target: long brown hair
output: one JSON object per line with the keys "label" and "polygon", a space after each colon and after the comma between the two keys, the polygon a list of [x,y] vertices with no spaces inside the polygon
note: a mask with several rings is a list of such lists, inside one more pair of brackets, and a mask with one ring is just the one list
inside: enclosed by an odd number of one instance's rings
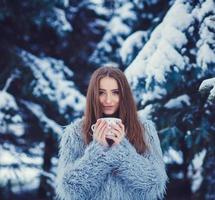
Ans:
{"label": "long brown hair", "polygon": [[85,144],[89,144],[92,139],[91,125],[96,123],[97,119],[103,117],[102,109],[99,100],[99,84],[101,79],[108,76],[109,77],[114,78],[117,82],[119,89],[119,95],[120,101],[118,113],[118,117],[122,120],[122,122],[125,126],[126,136],[129,141],[133,144],[136,149],[138,153],[144,153],[147,148],[147,145],[145,141],[145,135],[144,128],[138,119],[136,106],[130,87],[126,78],[124,74],[120,69],[113,67],[101,67],[96,70],[92,75],[90,81],[87,92],[86,103],[86,107],[85,111],[83,127],[84,139]]}

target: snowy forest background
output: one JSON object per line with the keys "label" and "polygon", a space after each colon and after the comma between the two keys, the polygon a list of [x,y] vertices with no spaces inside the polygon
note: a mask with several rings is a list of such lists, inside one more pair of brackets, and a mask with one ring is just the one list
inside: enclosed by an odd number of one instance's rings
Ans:
{"label": "snowy forest background", "polygon": [[151,119],[156,123],[170,180],[168,184],[166,199],[179,200],[187,199],[204,200],[215,200],[215,119],[214,115],[215,105],[215,2],[211,0],[173,0],[169,1],[161,0],[33,0],[0,0],[0,200],[28,199],[35,200],[49,200],[54,199],[55,178],[58,155],[57,143],[62,132],[63,127],[83,115],[87,85],[91,74],[97,68],[107,64],[118,67],[124,71],[132,88],[140,115]]}

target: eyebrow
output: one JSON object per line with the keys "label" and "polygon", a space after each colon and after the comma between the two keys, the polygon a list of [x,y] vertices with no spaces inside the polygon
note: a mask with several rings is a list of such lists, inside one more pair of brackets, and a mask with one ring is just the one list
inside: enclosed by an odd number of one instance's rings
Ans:
{"label": "eyebrow", "polygon": [[[99,88],[99,90],[104,91],[106,91],[106,89]],[[119,91],[119,89],[113,89],[110,91]]]}

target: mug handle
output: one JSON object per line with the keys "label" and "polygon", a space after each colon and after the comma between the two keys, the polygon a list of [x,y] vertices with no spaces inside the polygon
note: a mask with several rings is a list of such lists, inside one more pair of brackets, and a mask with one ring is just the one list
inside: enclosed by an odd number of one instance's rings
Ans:
{"label": "mug handle", "polygon": [[95,129],[95,124],[94,124],[91,126],[91,129],[94,133]]}

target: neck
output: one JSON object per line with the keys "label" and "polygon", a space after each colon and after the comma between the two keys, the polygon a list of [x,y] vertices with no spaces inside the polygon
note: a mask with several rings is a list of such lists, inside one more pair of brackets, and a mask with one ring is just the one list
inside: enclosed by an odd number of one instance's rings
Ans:
{"label": "neck", "polygon": [[119,113],[117,111],[116,113],[109,115],[103,114],[104,119],[106,117],[112,117],[119,118]]}

